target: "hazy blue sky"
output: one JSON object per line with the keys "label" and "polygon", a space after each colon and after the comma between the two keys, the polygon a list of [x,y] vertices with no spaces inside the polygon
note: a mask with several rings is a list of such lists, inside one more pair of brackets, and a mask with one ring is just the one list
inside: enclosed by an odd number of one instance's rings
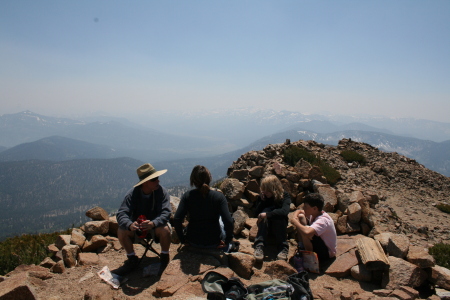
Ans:
{"label": "hazy blue sky", "polygon": [[13,113],[28,109],[41,114],[67,114],[101,110],[114,114],[132,111],[151,112],[157,109],[189,109],[245,107],[249,106],[311,113],[327,111],[338,114],[375,114],[398,117],[413,117],[450,122],[450,1],[175,1],[36,1],[0,1],[0,114]]}

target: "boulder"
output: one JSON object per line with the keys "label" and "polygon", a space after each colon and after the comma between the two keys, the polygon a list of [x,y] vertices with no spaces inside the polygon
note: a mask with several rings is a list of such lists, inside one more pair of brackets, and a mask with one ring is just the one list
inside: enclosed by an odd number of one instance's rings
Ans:
{"label": "boulder", "polygon": [[97,254],[95,253],[80,253],[79,256],[79,265],[97,265],[99,262],[99,258]]}
{"label": "boulder", "polygon": [[390,238],[392,234],[393,233],[387,232],[382,232],[384,233],[375,234],[373,238],[380,243],[380,244],[385,252],[387,253],[387,250]]}
{"label": "boulder", "polygon": [[93,235],[90,240],[86,240],[82,249],[83,252],[91,252],[95,251],[100,248],[105,246],[109,243],[108,242],[107,238],[101,235]]}
{"label": "boulder", "polygon": [[439,298],[439,299],[444,300],[450,300],[450,291],[445,289],[436,288],[435,290],[436,294]]}
{"label": "boulder", "polygon": [[252,167],[249,171],[249,175],[253,178],[260,178],[262,177],[264,172],[264,168],[261,166],[254,166],[256,167]]}
{"label": "boulder", "polygon": [[84,228],[85,232],[88,234],[107,234],[109,229],[109,222],[108,220],[105,220],[101,221],[94,221],[86,222]]}
{"label": "boulder", "polygon": [[423,269],[423,268],[427,268],[432,267],[435,265],[435,260],[433,256],[429,254],[427,249],[423,247],[415,246],[410,246],[409,249],[406,259],[409,262],[414,264]]}
{"label": "boulder", "polygon": [[51,272],[60,274],[64,272],[65,270],[65,268],[63,260],[61,260],[57,262],[56,263],[52,268],[51,266],[50,270]]}
{"label": "boulder", "polygon": [[415,265],[408,262],[402,259],[393,256],[389,256],[388,258],[390,265],[389,271],[383,273],[382,284],[381,282],[382,288],[385,288],[393,290],[403,286],[418,287],[426,280],[427,276],[425,272],[421,269]]}
{"label": "boulder", "polygon": [[243,169],[239,170],[235,170],[231,173],[230,177],[233,178],[237,179],[241,181],[246,181],[248,178],[249,174],[249,170],[247,169]]}
{"label": "boulder", "polygon": [[358,203],[353,203],[349,205],[346,210],[345,213],[348,217],[348,222],[353,223],[359,223],[361,219],[362,212],[361,207]]}
{"label": "boulder", "polygon": [[372,272],[366,268],[364,264],[360,264],[353,266],[350,271],[352,277],[359,281],[370,282],[372,281]]}
{"label": "boulder", "polygon": [[240,181],[234,178],[227,178],[221,183],[220,188],[228,200],[237,200],[241,198],[245,190],[245,187],[243,183],[239,182]]}
{"label": "boulder", "polygon": [[245,226],[245,222],[248,218],[248,215],[242,210],[236,210],[233,214],[232,216],[234,220],[234,225],[233,234],[235,235],[239,235],[242,230],[243,230]]}
{"label": "boulder", "polygon": [[331,264],[325,272],[325,274],[335,277],[345,277],[350,275],[352,267],[358,265],[358,260],[356,256],[356,251],[355,249],[351,249],[351,250],[337,257],[335,261]]}
{"label": "boulder", "polygon": [[312,168],[311,164],[304,160],[305,159],[300,159],[296,164],[294,168],[299,174],[302,178],[309,178],[308,176],[310,171]]}
{"label": "boulder", "polygon": [[50,269],[57,263],[50,258],[51,257],[47,257],[38,265],[44,267],[48,269]]}
{"label": "boulder", "polygon": [[63,260],[66,267],[70,267],[68,268],[75,267],[77,264],[78,258],[79,252],[80,254],[80,249],[78,246],[74,245],[67,245],[62,248],[62,250]]}
{"label": "boulder", "polygon": [[109,225],[108,234],[110,235],[117,236],[117,234],[119,227],[116,216],[112,216],[108,218]]}
{"label": "boulder", "polygon": [[81,249],[83,246],[86,240],[86,238],[83,231],[81,229],[77,228],[73,228],[72,230],[70,244],[78,245],[77,246]]}
{"label": "boulder", "polygon": [[338,208],[343,214],[346,210],[350,203],[350,199],[349,195],[340,190],[339,189],[336,193],[336,195],[338,202]]}
{"label": "boulder", "polygon": [[33,300],[38,299],[36,292],[35,292],[32,284],[30,283],[26,273],[24,273],[7,279],[0,283],[0,299],[4,299],[6,300],[10,299],[19,300]]}
{"label": "boulder", "polygon": [[431,276],[430,281],[442,288],[449,290],[450,290],[450,270],[446,268],[437,265],[431,268]]}
{"label": "boulder", "polygon": [[323,197],[324,201],[324,206],[323,210],[327,212],[334,212],[334,210],[337,205],[337,199],[335,189],[332,188],[328,185],[321,185],[317,187],[317,192]]}
{"label": "boulder", "polygon": [[297,270],[287,262],[283,260],[277,260],[272,262],[268,263],[264,271],[264,273],[272,277],[270,278],[277,279],[286,280],[288,276],[297,273]]}
{"label": "boulder", "polygon": [[256,261],[255,257],[252,255],[245,254],[243,253],[238,252],[234,253],[230,253],[229,256],[229,267],[239,276],[246,279],[250,279],[251,275],[252,275],[253,271],[252,269]]}
{"label": "boulder", "polygon": [[406,235],[402,234],[391,234],[389,240],[388,246],[387,247],[387,251],[389,255],[394,256],[400,258],[405,258],[408,252],[410,243],[408,238]]}
{"label": "boulder", "polygon": [[107,220],[109,219],[109,215],[108,214],[103,208],[99,207],[95,207],[93,208],[92,208],[87,211],[86,212],[86,216],[90,218],[95,221]]}
{"label": "boulder", "polygon": [[70,245],[71,235],[60,235],[56,238],[55,245],[60,251],[64,246],[69,245]]}

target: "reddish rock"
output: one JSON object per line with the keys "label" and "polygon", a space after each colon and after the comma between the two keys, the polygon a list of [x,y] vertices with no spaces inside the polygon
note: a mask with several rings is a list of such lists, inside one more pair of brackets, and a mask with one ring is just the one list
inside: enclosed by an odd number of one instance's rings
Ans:
{"label": "reddish rock", "polygon": [[108,214],[103,208],[99,207],[95,207],[91,209],[90,208],[87,212],[86,210],[86,216],[90,218],[95,221],[106,220],[110,219]]}
{"label": "reddish rock", "polygon": [[95,265],[99,263],[99,258],[97,254],[95,253],[80,253],[79,256],[79,265]]}
{"label": "reddish rock", "polygon": [[277,260],[272,262],[268,263],[264,271],[264,273],[270,275],[273,279],[277,279],[286,280],[288,276],[297,273],[297,270],[287,262],[283,260]]}
{"label": "reddish rock", "polygon": [[229,256],[229,267],[237,274],[241,277],[248,279],[250,278],[252,273],[252,269],[256,261],[256,260],[253,255],[244,254],[244,253],[237,252],[235,253],[230,253]]}
{"label": "reddish rock", "polygon": [[450,270],[446,268],[437,265],[431,268],[431,276],[430,280],[435,284],[445,289],[450,290]]}
{"label": "reddish rock", "polygon": [[407,236],[403,234],[391,234],[389,240],[388,246],[387,247],[387,251],[389,255],[394,256],[400,258],[405,258],[408,252],[410,244],[409,240]]}
{"label": "reddish rock", "polygon": [[70,245],[71,235],[60,235],[56,238],[55,245],[60,251],[64,246],[69,245]]}
{"label": "reddish rock", "polygon": [[433,256],[429,254],[427,249],[423,247],[414,246],[410,246],[409,249],[408,253],[406,258],[409,262],[414,264],[421,268],[426,268],[433,267],[435,264],[435,260]]}
{"label": "reddish rock", "polygon": [[86,222],[84,228],[85,232],[88,234],[107,234],[109,229],[109,221],[105,220],[101,221],[94,221]]}
{"label": "reddish rock", "polygon": [[19,299],[28,300],[33,300],[38,299],[37,295],[34,290],[33,286],[30,282],[25,272],[24,273],[7,279],[0,283],[0,299],[10,300],[21,300]]}
{"label": "reddish rock", "polygon": [[415,265],[408,262],[402,259],[393,256],[389,256],[388,258],[390,265],[389,271],[383,273],[382,288],[392,289],[396,289],[402,286],[406,286],[417,287],[421,285],[425,280],[427,276],[425,272],[421,269]]}
{"label": "reddish rock", "polygon": [[350,251],[343,254],[337,257],[335,261],[331,264],[325,272],[325,274],[336,277],[345,277],[350,275],[352,267],[358,264],[358,260],[356,256],[355,249],[351,249]]}

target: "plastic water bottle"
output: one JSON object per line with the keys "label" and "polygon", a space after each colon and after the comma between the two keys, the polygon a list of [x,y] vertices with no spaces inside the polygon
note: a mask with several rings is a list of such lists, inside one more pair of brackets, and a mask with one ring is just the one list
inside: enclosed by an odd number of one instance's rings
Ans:
{"label": "plastic water bottle", "polygon": [[[145,238],[147,234],[147,230],[138,230],[137,233],[139,238]],[[146,216],[144,215],[140,215],[137,220],[137,223],[140,224],[144,221],[146,220]]]}

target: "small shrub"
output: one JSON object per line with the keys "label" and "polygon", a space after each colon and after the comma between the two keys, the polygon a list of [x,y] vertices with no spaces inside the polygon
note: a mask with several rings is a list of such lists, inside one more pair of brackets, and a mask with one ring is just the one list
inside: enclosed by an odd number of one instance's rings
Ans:
{"label": "small shrub", "polygon": [[58,232],[47,234],[26,234],[19,236],[8,238],[0,243],[0,275],[3,275],[13,270],[18,266],[22,264],[34,264],[38,265],[44,258],[48,256],[47,251],[47,246],[55,242],[56,237],[62,234],[70,234],[71,230],[68,230],[63,232]]}
{"label": "small shrub", "polygon": [[297,147],[290,147],[284,151],[284,160],[288,165],[294,166],[301,158],[308,162],[312,165],[318,166],[327,180],[330,185],[336,184],[341,177],[340,173],[319,157],[310,152],[305,149]]}
{"label": "small shrub", "polygon": [[366,162],[366,158],[362,155],[356,152],[356,151],[349,150],[345,150],[340,153],[340,154],[346,162],[357,162],[361,164],[367,163]]}
{"label": "small shrub", "polygon": [[440,204],[436,205],[437,208],[443,212],[448,213],[450,213],[450,205],[446,204]]}
{"label": "small shrub", "polygon": [[441,266],[448,269],[450,268],[450,244],[447,244],[439,243],[430,248],[429,253],[433,256],[435,260],[437,265]]}

